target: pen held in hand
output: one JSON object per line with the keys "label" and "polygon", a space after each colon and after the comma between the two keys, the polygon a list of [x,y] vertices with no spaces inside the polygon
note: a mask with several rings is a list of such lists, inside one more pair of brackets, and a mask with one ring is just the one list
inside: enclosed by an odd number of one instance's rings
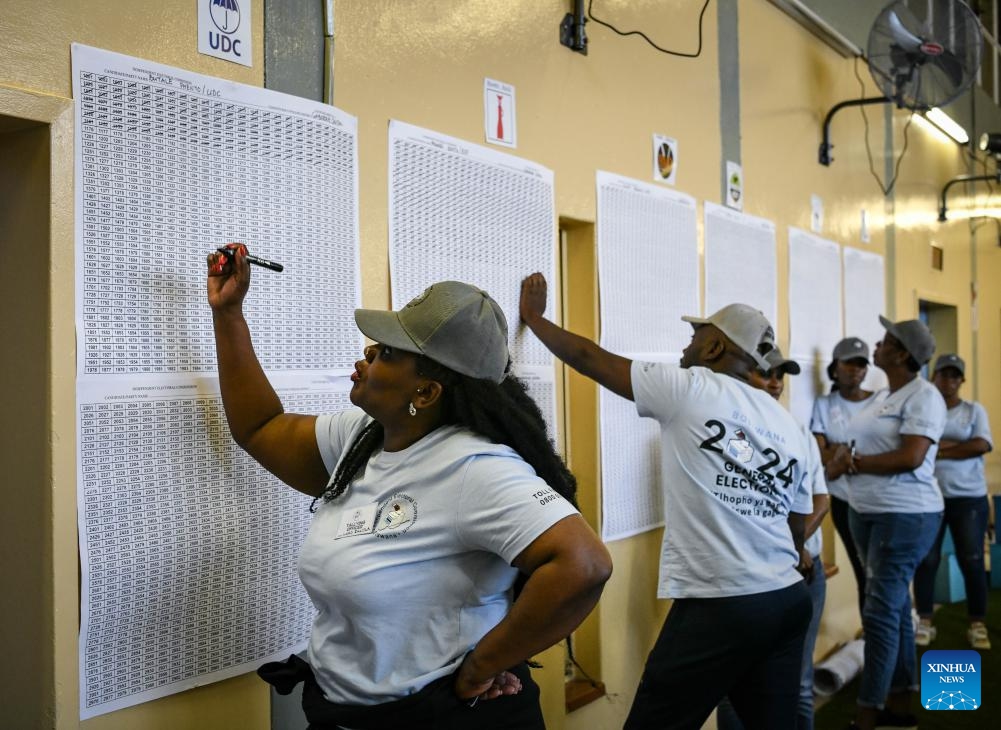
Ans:
{"label": "pen held in hand", "polygon": [[[281,264],[248,254],[245,257],[248,263],[272,270],[278,272],[282,272],[285,267]],[[223,247],[217,249],[217,251],[225,255],[228,259],[232,259],[235,254],[234,249]]]}

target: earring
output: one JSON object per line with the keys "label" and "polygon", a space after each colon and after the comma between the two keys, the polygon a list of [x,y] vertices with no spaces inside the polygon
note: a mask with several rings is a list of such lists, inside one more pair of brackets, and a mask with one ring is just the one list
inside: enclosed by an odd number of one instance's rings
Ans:
{"label": "earring", "polygon": [[412,401],[409,404],[408,411],[410,416],[412,417],[416,416],[417,412],[417,411]]}

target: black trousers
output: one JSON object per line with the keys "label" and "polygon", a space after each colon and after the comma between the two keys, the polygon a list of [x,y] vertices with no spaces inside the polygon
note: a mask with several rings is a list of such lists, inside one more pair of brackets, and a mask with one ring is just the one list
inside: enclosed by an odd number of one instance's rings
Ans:
{"label": "black trousers", "polygon": [[473,707],[456,697],[452,689],[454,676],[446,676],[426,686],[418,693],[396,701],[374,705],[347,705],[326,701],[308,663],[296,656],[290,656],[287,661],[264,664],[257,673],[281,694],[289,694],[298,682],[304,682],[302,705],[309,724],[308,730],[334,730],[340,727],[365,730],[545,730],[539,699],[539,688],[531,677],[529,668],[524,663],[510,669],[522,682],[522,690],[518,694],[477,702]]}
{"label": "black trousers", "polygon": [[727,696],[747,730],[792,730],[796,724],[804,639],[812,613],[811,598],[803,581],[777,591],[734,597],[706,599],[675,599],[657,641],[648,658],[635,699],[624,730],[698,730],[721,700]]}

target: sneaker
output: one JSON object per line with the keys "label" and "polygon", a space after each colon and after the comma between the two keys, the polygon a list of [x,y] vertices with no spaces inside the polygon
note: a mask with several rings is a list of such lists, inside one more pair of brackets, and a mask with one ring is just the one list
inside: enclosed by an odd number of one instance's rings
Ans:
{"label": "sneaker", "polygon": [[885,709],[879,711],[876,719],[875,728],[879,730],[883,728],[897,730],[901,728],[908,728],[914,730],[918,727],[918,722],[916,716],[909,714],[897,714]]}
{"label": "sneaker", "polygon": [[918,646],[927,646],[937,637],[937,629],[929,623],[920,622],[915,631],[915,644]]}
{"label": "sneaker", "polygon": [[971,625],[967,633],[968,640],[972,648],[982,650],[987,650],[991,649],[991,645],[986,626],[982,623],[976,623]]}

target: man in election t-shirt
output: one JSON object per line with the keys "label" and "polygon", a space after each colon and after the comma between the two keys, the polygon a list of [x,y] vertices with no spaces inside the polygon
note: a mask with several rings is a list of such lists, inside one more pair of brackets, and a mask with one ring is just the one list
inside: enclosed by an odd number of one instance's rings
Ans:
{"label": "man in election t-shirt", "polygon": [[676,599],[648,660],[625,729],[699,727],[723,697],[728,695],[741,720],[749,727],[794,727],[804,638],[811,614],[810,599],[799,570],[810,573],[809,559],[800,564],[804,520],[813,507],[805,466],[809,451],[807,436],[783,407],[746,381],[752,368],[769,369],[764,354],[774,346],[774,331],[760,311],[734,303],[705,319],[686,317],[695,330],[679,367],[662,363],[635,362],[607,351],[545,319],[546,283],[541,274],[533,274],[522,282],[520,310],[522,320],[557,357],[618,395],[635,401],[640,415],[658,419],[661,428],[665,523],[658,596]]}

